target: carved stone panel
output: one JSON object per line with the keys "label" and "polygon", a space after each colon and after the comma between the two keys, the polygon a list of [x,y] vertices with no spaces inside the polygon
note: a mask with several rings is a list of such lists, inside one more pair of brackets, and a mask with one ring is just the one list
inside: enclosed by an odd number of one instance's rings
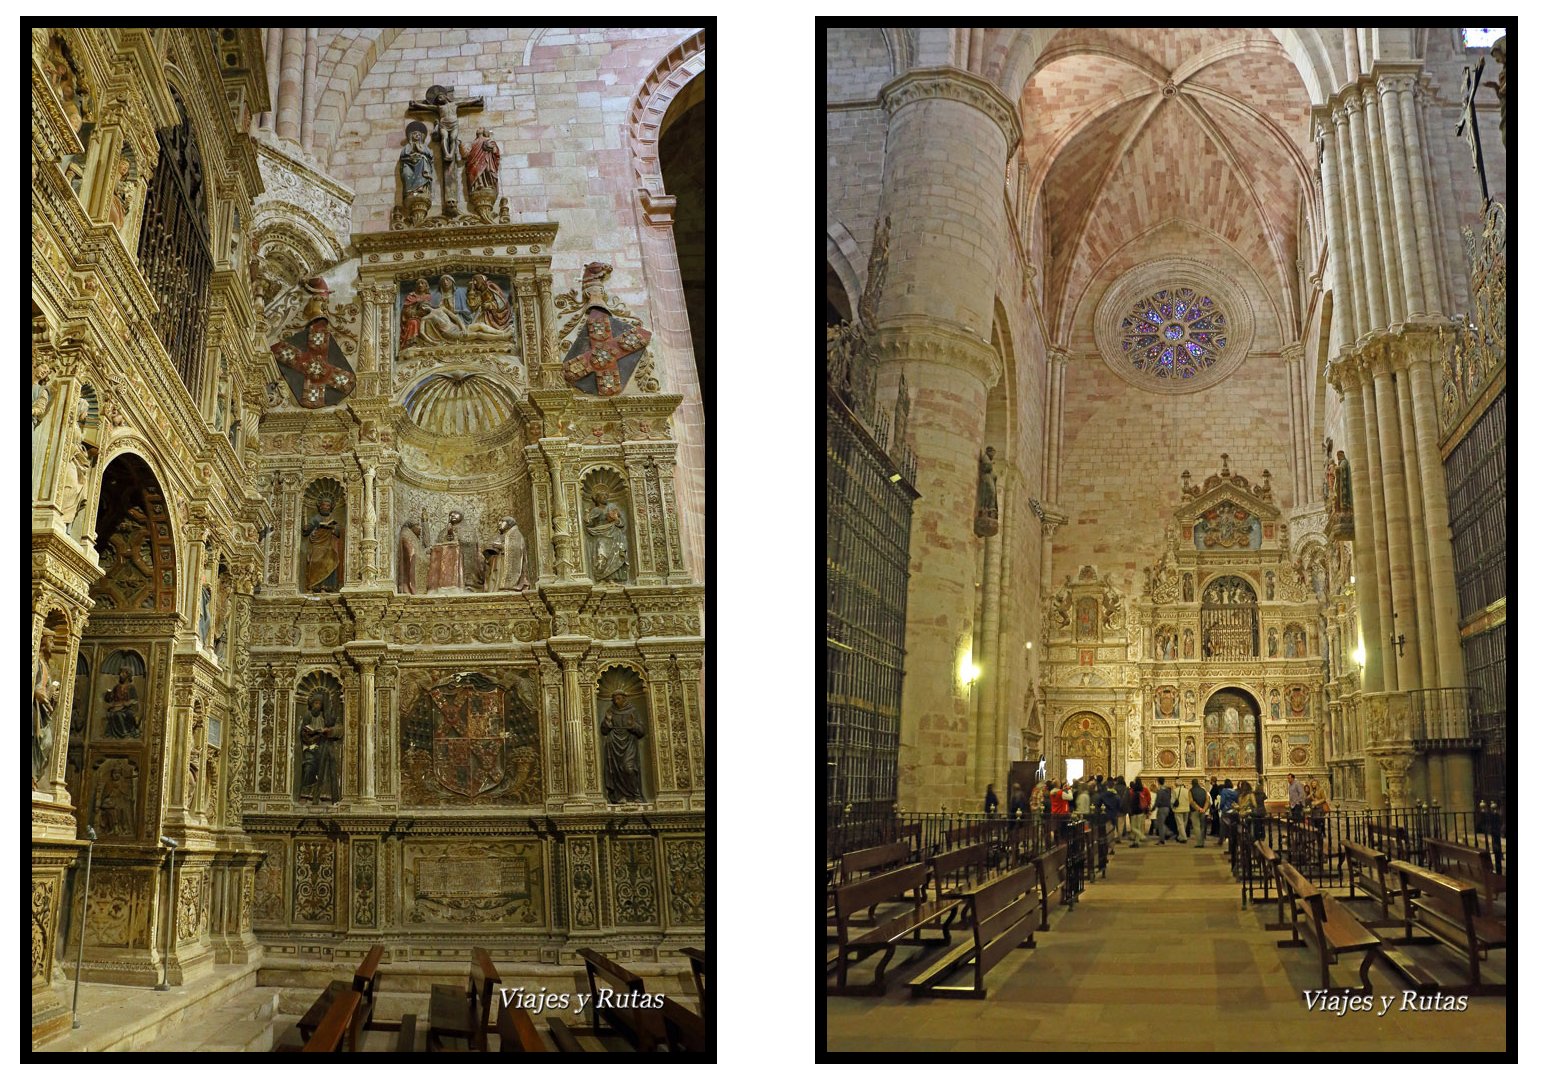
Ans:
{"label": "carved stone panel", "polygon": [[403,900],[408,923],[437,925],[498,924],[521,927],[538,927],[547,924],[543,855],[540,844],[533,841],[433,841],[409,840],[403,844]]}
{"label": "carved stone panel", "polygon": [[595,838],[586,836],[568,838],[566,843],[568,883],[569,927],[575,929],[597,928],[599,924],[597,900],[597,881],[595,851]]}
{"label": "carved stone panel", "polygon": [[357,927],[375,927],[377,922],[376,879],[376,842],[369,840],[354,841],[352,852],[353,875],[352,880],[352,897],[353,903],[352,924]]}
{"label": "carved stone panel", "polygon": [[668,892],[668,927],[702,927],[705,923],[705,842],[703,838],[664,838],[664,853]]}
{"label": "carved stone panel", "polygon": [[285,873],[287,869],[287,840],[280,838],[253,839],[253,845],[266,851],[266,857],[256,868],[251,898],[253,919],[259,922],[282,923],[286,918]]}
{"label": "carved stone panel", "polygon": [[658,924],[656,844],[652,837],[621,837],[611,840],[611,865],[615,923],[619,926],[653,926]]}
{"label": "carved stone panel", "polygon": [[325,839],[298,839],[295,843],[294,878],[294,918],[296,923],[317,924],[331,924],[335,922],[336,880],[336,847],[333,841]]}

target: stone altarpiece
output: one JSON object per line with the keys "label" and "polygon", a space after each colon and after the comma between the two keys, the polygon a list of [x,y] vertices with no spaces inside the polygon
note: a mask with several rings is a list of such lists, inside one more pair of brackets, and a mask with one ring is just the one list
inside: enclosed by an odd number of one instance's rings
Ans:
{"label": "stone altarpiece", "polygon": [[[1086,564],[1051,596],[1046,681],[1046,772],[1063,779],[1066,758],[1082,758],[1089,773],[1264,779],[1268,796],[1283,800],[1286,773],[1328,781],[1320,602],[1327,586],[1311,583],[1321,551],[1321,534],[1307,559],[1291,552],[1289,521],[1275,503],[1267,472],[1258,485],[1231,471],[1225,457],[1221,469],[1196,486],[1184,472],[1183,499],[1166,526],[1164,553],[1144,571],[1139,595],[1127,600],[1109,576]],[[1107,748],[1107,768],[1094,768]]]}
{"label": "stone altarpiece", "polygon": [[[217,964],[340,958],[384,940],[402,960],[462,960],[472,940],[502,959],[560,961],[572,941],[643,959],[701,939],[705,918],[705,723],[701,700],[703,588],[685,570],[676,487],[675,395],[660,387],[645,353],[619,396],[583,395],[563,380],[562,352],[592,304],[641,324],[601,281],[553,285],[555,225],[471,219],[351,237],[348,189],[280,146],[245,138],[253,115],[270,107],[258,30],[33,29],[32,666],[33,703],[32,998],[34,1046],[69,1030],[66,983],[81,926],[78,869],[88,822],[98,832],[82,958],[85,981],[180,985]],[[212,268],[199,296],[201,349],[169,357],[152,318],[177,297],[176,284],[144,280],[141,241],[154,223],[156,165],[170,134],[199,172],[198,229]],[[452,509],[461,514],[459,587],[397,589],[404,522],[420,519],[425,566]],[[459,323],[496,333],[403,345],[401,303],[420,277],[449,278]],[[295,401],[272,348],[316,327],[327,320],[317,356],[349,363],[309,375],[319,382],[350,373],[309,408]],[[591,576],[590,521],[611,547],[600,581]],[[610,766],[623,766],[631,782],[607,802]],[[165,837],[177,840],[175,884],[169,886]],[[618,690],[632,713],[610,718]]]}

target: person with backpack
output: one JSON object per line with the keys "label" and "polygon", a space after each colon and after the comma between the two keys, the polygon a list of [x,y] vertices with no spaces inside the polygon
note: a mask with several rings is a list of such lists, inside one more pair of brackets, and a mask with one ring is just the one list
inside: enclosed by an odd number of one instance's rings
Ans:
{"label": "person with backpack", "polygon": [[1197,836],[1197,847],[1204,847],[1206,836],[1207,822],[1210,817],[1211,800],[1208,792],[1202,785],[1200,780],[1197,776],[1192,781],[1190,792],[1191,803],[1190,816],[1190,836]]}
{"label": "person with backpack", "polygon": [[1155,812],[1152,807],[1152,794],[1150,788],[1145,782],[1141,781],[1140,809],[1142,813],[1142,837],[1149,837],[1154,829]]}
{"label": "person with backpack", "polygon": [[1171,789],[1165,785],[1165,778],[1158,777],[1158,789],[1154,798],[1154,813],[1159,835],[1159,844],[1164,845],[1168,834],[1168,828],[1167,819],[1171,813],[1172,801]]}
{"label": "person with backpack", "polygon": [[1125,805],[1127,820],[1126,826],[1128,834],[1132,841],[1132,847],[1140,847],[1142,840],[1145,821],[1141,806],[1141,782],[1138,776],[1128,787]]}

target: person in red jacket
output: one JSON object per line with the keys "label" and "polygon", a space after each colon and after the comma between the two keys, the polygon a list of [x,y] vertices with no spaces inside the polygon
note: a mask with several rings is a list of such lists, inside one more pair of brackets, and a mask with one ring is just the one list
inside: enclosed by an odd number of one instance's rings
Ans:
{"label": "person in red jacket", "polygon": [[1052,815],[1068,815],[1070,810],[1066,786],[1060,785],[1051,790],[1050,794]]}

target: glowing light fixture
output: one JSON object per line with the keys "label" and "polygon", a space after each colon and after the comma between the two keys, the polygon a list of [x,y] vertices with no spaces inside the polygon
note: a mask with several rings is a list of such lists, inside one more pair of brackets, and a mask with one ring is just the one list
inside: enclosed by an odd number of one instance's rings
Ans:
{"label": "glowing light fixture", "polygon": [[1352,654],[1352,658],[1357,666],[1364,668],[1366,657],[1363,642],[1360,642]]}
{"label": "glowing light fixture", "polygon": [[973,664],[971,653],[966,652],[961,659],[959,669],[959,679],[962,684],[969,685],[979,678],[981,674],[981,670],[978,666]]}

